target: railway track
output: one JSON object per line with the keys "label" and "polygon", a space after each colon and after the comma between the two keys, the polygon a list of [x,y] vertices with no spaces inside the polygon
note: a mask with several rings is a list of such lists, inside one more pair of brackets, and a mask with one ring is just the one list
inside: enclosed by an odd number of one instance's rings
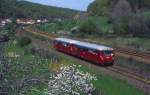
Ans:
{"label": "railway track", "polygon": [[127,54],[139,57],[147,59],[150,59],[150,53],[145,52],[141,52],[130,49],[131,50],[121,47],[115,47],[116,52],[124,53]]}
{"label": "railway track", "polygon": [[150,84],[150,78],[149,80],[150,77],[148,76],[146,77],[140,74],[134,72],[130,70],[130,71],[127,69],[123,68],[119,66],[115,66],[117,65],[110,67],[105,68],[107,69],[120,74],[124,76],[126,76],[137,80],[143,82],[147,84]]}

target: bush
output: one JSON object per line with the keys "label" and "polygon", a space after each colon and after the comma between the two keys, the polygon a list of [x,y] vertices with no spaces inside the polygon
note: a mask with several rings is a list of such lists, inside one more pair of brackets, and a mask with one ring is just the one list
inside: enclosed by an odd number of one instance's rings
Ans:
{"label": "bush", "polygon": [[87,20],[82,23],[81,22],[80,29],[80,33],[83,35],[87,35],[96,34],[96,35],[100,33],[99,31],[101,30],[97,27],[97,25],[91,20],[89,19]]}
{"label": "bush", "polygon": [[133,19],[133,17],[131,16],[127,17],[124,17],[120,19],[115,21],[114,23],[113,21],[113,28],[115,32],[114,33],[114,34],[119,35],[125,35],[129,34],[128,27],[129,21]]}
{"label": "bush", "polygon": [[88,73],[85,73],[81,71],[79,71],[80,66],[72,65],[74,66],[66,66],[62,65],[60,68],[60,69],[57,74],[51,75],[51,76],[50,80],[48,84],[48,89],[45,90],[45,94],[48,95],[62,95],[63,92],[63,95],[92,95],[92,94],[95,90],[95,88],[93,84],[90,82],[98,80],[97,79],[96,77]]}
{"label": "bush", "polygon": [[94,2],[89,5],[87,10],[88,14],[92,15],[93,16],[101,16],[106,15],[106,14],[108,10],[108,6],[110,5],[111,1],[112,0],[95,0]]}
{"label": "bush", "polygon": [[23,47],[30,44],[32,42],[30,38],[26,37],[21,37],[23,38],[20,38],[18,42],[19,46]]}

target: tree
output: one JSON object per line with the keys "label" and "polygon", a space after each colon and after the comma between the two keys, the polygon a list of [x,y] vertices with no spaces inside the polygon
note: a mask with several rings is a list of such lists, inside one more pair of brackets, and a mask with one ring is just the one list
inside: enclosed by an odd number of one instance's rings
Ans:
{"label": "tree", "polygon": [[110,9],[109,16],[111,20],[116,20],[114,21],[121,19],[121,18],[130,16],[132,14],[132,10],[130,5],[128,1],[126,0],[119,0],[115,6],[114,5],[114,9],[113,7],[111,11]]}
{"label": "tree", "polygon": [[97,23],[95,23],[90,19],[87,20],[81,23],[80,28],[80,33],[83,35],[87,35],[96,34],[96,36],[99,32],[99,29],[96,24]]}
{"label": "tree", "polygon": [[129,21],[128,25],[128,29],[129,33],[136,37],[145,37],[150,38],[150,17],[148,17],[136,15],[133,19]]}
{"label": "tree", "polygon": [[131,6],[135,13],[136,12],[139,10],[144,9],[149,9],[150,7],[150,1],[148,0],[128,0],[128,2],[129,2]]}
{"label": "tree", "polygon": [[109,6],[111,2],[111,0],[97,0],[95,1],[89,5],[87,10],[90,15],[99,15],[97,16],[101,15],[105,15],[107,13]]}
{"label": "tree", "polygon": [[117,4],[110,10],[109,14],[109,18],[112,23],[113,23],[113,26],[115,33],[120,35],[121,34],[127,34],[128,33],[127,29],[128,25],[128,23],[132,17],[131,18],[132,14],[132,9],[128,1],[126,0],[118,0]]}
{"label": "tree", "polygon": [[14,16],[15,8],[16,0],[0,0],[0,17],[3,18],[10,17]]}

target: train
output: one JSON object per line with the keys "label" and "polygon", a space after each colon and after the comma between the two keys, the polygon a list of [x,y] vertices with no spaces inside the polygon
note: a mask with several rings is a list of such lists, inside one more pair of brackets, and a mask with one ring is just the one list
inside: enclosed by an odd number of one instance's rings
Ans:
{"label": "train", "polygon": [[54,48],[58,51],[60,51],[73,56],[89,61],[90,61],[99,65],[108,66],[108,65],[111,66],[114,64],[114,49],[103,45],[100,45],[92,43],[80,41],[67,38],[55,38],[54,41],[54,45],[53,43]]}

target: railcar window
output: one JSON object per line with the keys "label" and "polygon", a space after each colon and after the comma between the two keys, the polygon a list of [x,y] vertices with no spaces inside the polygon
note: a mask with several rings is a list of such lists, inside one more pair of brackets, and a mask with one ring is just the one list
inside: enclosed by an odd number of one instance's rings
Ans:
{"label": "railcar window", "polygon": [[88,52],[95,53],[96,53],[96,50],[90,49],[89,48]]}
{"label": "railcar window", "polygon": [[67,46],[67,43],[63,43],[65,42],[61,43],[64,45],[62,46]]}
{"label": "railcar window", "polygon": [[57,44],[62,44],[62,42],[58,41],[57,40]]}
{"label": "railcar window", "polygon": [[105,56],[106,55],[109,55],[113,53],[113,51],[108,50],[104,51]]}
{"label": "railcar window", "polygon": [[88,49],[84,47],[80,46],[76,46],[81,50],[86,51],[88,51]]}
{"label": "railcar window", "polygon": [[59,42],[58,41],[54,41],[54,44],[58,44]]}

